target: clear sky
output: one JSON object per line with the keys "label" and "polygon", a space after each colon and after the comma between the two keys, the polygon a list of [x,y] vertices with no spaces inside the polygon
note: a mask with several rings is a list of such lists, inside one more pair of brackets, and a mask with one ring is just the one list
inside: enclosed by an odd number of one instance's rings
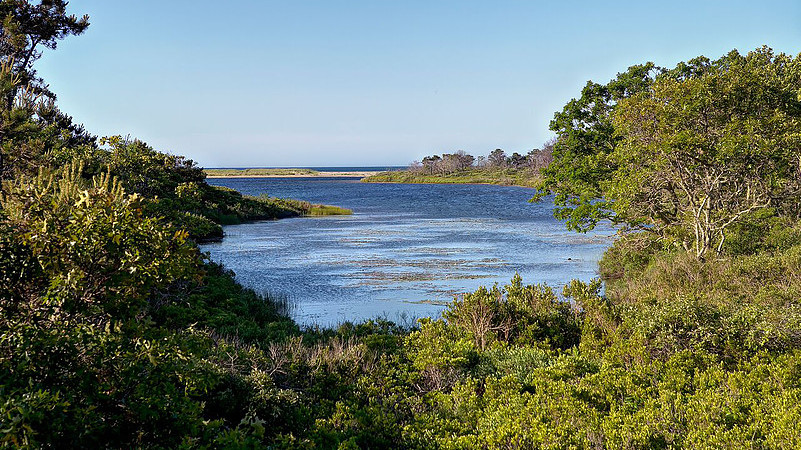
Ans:
{"label": "clear sky", "polygon": [[588,79],[604,83],[631,65],[651,61],[666,67],[702,54],[714,59],[735,48],[743,52],[765,45],[792,55],[801,53],[801,1],[710,1],[553,1],[466,0],[444,1],[334,1],[72,0],[69,12],[90,15],[91,26],[84,35],[63,40],[56,51],[48,51],[36,67],[58,96],[60,107],[95,135],[131,134],[164,151],[186,155],[205,167],[371,165],[404,165],[430,154],[463,150],[478,156],[497,148],[524,153],[540,145],[552,135],[547,128],[553,113],[578,94]]}

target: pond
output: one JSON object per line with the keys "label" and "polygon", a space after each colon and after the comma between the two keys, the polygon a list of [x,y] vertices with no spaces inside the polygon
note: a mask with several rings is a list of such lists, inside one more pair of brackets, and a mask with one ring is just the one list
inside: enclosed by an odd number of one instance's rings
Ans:
{"label": "pond", "polygon": [[208,180],[210,184],[229,187],[248,195],[266,194],[340,206],[354,210],[352,216],[307,217],[226,226],[224,241],[201,246],[212,258],[234,271],[239,282],[259,292],[285,296],[292,306],[292,317],[303,325],[332,326],[345,321],[357,321],[378,317],[405,322],[421,317],[437,317],[448,302],[461,293],[473,291],[480,286],[507,283],[518,272],[526,284],[545,283],[557,289],[574,278],[587,281],[597,276],[597,261],[612,242],[614,231],[611,227],[600,227],[587,235],[567,231],[562,223],[552,217],[553,206],[549,198],[537,203],[528,203],[535,191],[529,188],[481,185],[387,184],[364,183],[348,178],[221,178]]}

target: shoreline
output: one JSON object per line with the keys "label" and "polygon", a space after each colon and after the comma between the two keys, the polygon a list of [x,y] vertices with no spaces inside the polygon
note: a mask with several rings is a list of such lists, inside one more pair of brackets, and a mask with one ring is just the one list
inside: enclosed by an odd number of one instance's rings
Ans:
{"label": "shoreline", "polygon": [[377,171],[364,171],[362,172],[323,172],[294,174],[269,174],[247,175],[206,175],[206,179],[231,178],[310,178],[333,177],[343,177],[363,178],[381,173]]}

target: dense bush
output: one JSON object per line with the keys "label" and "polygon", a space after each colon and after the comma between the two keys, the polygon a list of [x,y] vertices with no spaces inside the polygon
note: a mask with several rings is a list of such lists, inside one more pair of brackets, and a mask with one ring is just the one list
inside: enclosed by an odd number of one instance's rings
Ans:
{"label": "dense bush", "polygon": [[413,331],[382,321],[346,325],[334,330],[301,330],[285,316],[282,304],[241,288],[221,266],[205,264],[184,233],[142,213],[143,203],[105,176],[85,181],[78,166],[10,184],[3,198],[4,232],[0,241],[4,277],[0,360],[1,405],[4,446],[204,446],[271,446],[275,448],[411,448],[724,447],[746,442],[765,448],[792,448],[798,444],[801,385],[801,310],[797,307],[801,247],[793,245],[706,262],[639,236],[619,240],[603,260],[604,273],[614,273],[602,295],[600,281],[570,283],[559,296],[546,285],[525,286],[519,276],[506,286],[480,289],[455,300],[438,320],[423,319]]}
{"label": "dense bush", "polygon": [[320,205],[313,205],[308,202],[264,196],[257,197],[245,196],[232,189],[208,185],[205,181],[205,174],[193,161],[180,156],[159,152],[139,140],[114,136],[100,139],[108,148],[105,152],[100,151],[101,162],[128,192],[136,193],[147,199],[144,210],[149,216],[162,217],[186,230],[194,240],[201,241],[221,239],[223,235],[221,226],[239,223],[250,220],[277,219],[305,215],[350,214],[350,210]]}
{"label": "dense bush", "polygon": [[186,240],[186,233],[142,215],[137,196],[127,194],[108,176],[98,176],[90,184],[80,177],[80,167],[74,164],[53,175],[43,171],[33,179],[21,177],[6,188],[1,201],[4,214],[4,257],[12,260],[4,265],[4,277],[13,279],[12,288],[0,291],[0,384],[3,396],[2,416],[5,444],[30,446],[49,445],[86,446],[107,442],[130,443],[178,442],[201,410],[191,396],[209,383],[203,366],[196,363],[191,337],[151,329],[142,321],[149,311],[163,303],[173,301],[184,285],[200,281],[198,250]]}

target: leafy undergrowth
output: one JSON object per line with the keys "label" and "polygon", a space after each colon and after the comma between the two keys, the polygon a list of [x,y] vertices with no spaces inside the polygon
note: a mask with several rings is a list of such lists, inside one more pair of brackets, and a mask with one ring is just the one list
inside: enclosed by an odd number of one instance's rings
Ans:
{"label": "leafy undergrowth", "polygon": [[226,223],[285,211],[307,215],[320,208],[305,202],[249,197],[198,182],[177,183],[169,195],[154,197],[128,193],[123,182],[106,172],[87,179],[82,165],[73,164],[62,169],[17,178],[3,187],[0,241],[0,447],[136,447],[404,448],[715,448],[747,445],[758,448],[797,448],[801,443],[801,227],[792,220],[761,212],[732,231],[722,255],[702,262],[678,247],[642,234],[623,237],[605,254],[600,270],[607,282],[603,296],[600,281],[570,283],[560,295],[545,285],[526,286],[518,276],[508,286],[483,288],[455,299],[438,320],[424,319],[411,329],[380,320],[344,325],[334,330],[301,330],[287,315],[289,303],[241,288],[230,271],[206,262],[176,216],[158,217],[156,212],[180,204],[182,213]]}
{"label": "leafy undergrowth", "polygon": [[560,295],[544,284],[527,286],[516,276],[508,286],[483,288],[455,299],[438,320],[423,319],[411,330],[382,320],[343,325],[336,329],[301,329],[286,316],[287,304],[240,287],[228,270],[206,263],[184,233],[164,221],[143,216],[143,200],[127,194],[108,177],[86,182],[72,169],[52,178],[45,175],[10,186],[3,200],[4,219],[0,247],[3,281],[0,285],[0,423],[2,447],[72,446],[76,447],[455,448],[715,448],[747,445],[758,448],[796,448],[801,442],[801,312],[797,303],[801,269],[801,245],[790,242],[771,250],[702,263],[633,238],[619,241],[603,261],[605,272],[623,274],[600,295],[601,281],[570,283]]}

